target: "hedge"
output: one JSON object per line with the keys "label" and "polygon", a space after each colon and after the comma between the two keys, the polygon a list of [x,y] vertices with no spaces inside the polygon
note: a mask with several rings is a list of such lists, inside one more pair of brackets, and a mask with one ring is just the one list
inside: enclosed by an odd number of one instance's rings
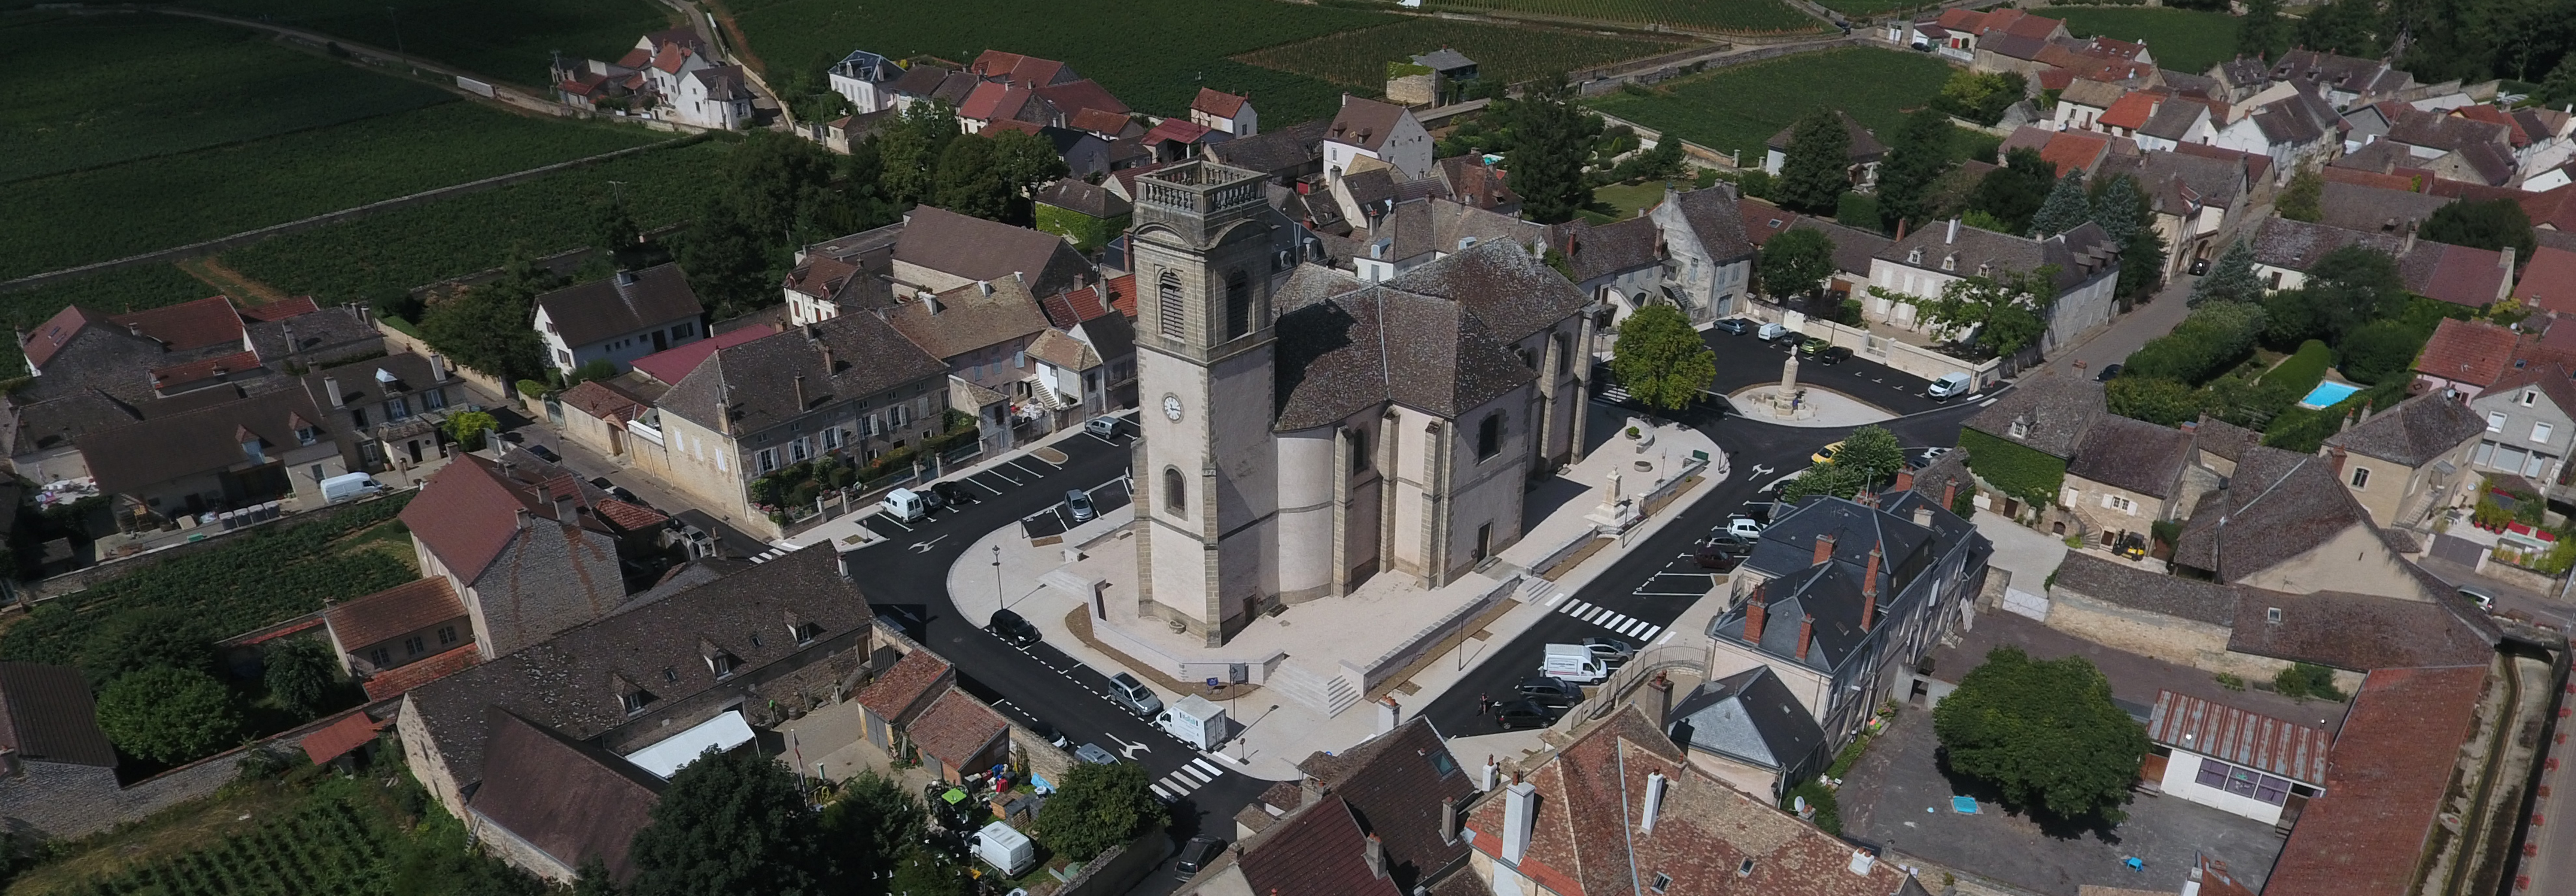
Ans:
{"label": "hedge", "polygon": [[2007,494],[2035,504],[2050,504],[2060,492],[2066,472],[2066,460],[1974,429],[1962,429],[1957,447],[1968,452],[1968,465],[1981,478]]}
{"label": "hedge", "polygon": [[2286,387],[2296,395],[2303,397],[2321,383],[2333,360],[2332,350],[2322,341],[2313,339],[2303,342],[2295,353],[2264,375],[2263,382],[2268,386]]}
{"label": "hedge", "polygon": [[2236,303],[2214,303],[2192,310],[2185,320],[2167,335],[2151,340],[2130,356],[2123,365],[2123,375],[2169,379],[2197,386],[2236,366],[2251,352],[2263,328],[2263,315],[2259,307]]}

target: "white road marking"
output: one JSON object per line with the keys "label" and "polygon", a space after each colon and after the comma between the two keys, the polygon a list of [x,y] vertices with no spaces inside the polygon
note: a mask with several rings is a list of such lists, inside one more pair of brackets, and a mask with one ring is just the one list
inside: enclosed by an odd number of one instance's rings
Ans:
{"label": "white road marking", "polygon": [[1627,637],[1635,637],[1639,631],[1651,626],[1643,620],[1632,619],[1618,630],[1621,635]]}
{"label": "white road marking", "polygon": [[1553,607],[1566,599],[1570,594],[1566,592],[1555,592],[1545,601],[1544,606]]}
{"label": "white road marking", "polygon": [[1658,597],[1704,597],[1704,593],[1696,592],[1654,592],[1641,590],[1632,592],[1635,596]]}
{"label": "white road marking", "polygon": [[1560,611],[1572,615],[1578,615],[1592,607],[1592,605],[1582,600],[1574,600]]}
{"label": "white road marking", "polygon": [[1674,631],[1666,631],[1661,638],[1654,641],[1652,646],[1660,646],[1672,640],[1677,633]]}
{"label": "white road marking", "polygon": [[1001,472],[998,466],[985,472],[989,474],[1001,478],[1015,486],[1026,485],[1019,480]]}
{"label": "white road marking", "polygon": [[1157,783],[1150,785],[1150,789],[1159,796],[1166,800],[1176,799],[1177,795],[1165,790],[1162,784]]}
{"label": "white road marking", "polygon": [[886,514],[879,514],[879,518],[884,522],[895,526],[902,529],[906,532],[911,532],[916,531],[913,527],[905,524],[897,520]]}
{"label": "white road marking", "polygon": [[1641,640],[1654,637],[1657,632],[1663,631],[1663,627],[1659,626],[1654,626],[1648,628],[1638,636]]}
{"label": "white road marking", "polygon": [[1002,494],[1002,491],[971,477],[969,477],[966,481],[988,490],[997,496]]}
{"label": "white road marking", "polygon": [[1001,465],[1010,467],[1024,475],[1028,476],[1032,479],[1041,478],[1042,474],[1034,472],[1024,467],[1019,465],[1018,460],[1012,460]]}
{"label": "white road marking", "polygon": [[1595,607],[1594,610],[1584,616],[1583,619],[1586,623],[1592,623],[1611,614],[1606,607]]}

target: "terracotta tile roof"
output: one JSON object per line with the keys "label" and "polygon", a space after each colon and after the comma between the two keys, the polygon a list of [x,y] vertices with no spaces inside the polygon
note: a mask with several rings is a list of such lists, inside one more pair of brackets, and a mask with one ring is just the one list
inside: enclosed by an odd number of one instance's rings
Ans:
{"label": "terracotta tile roof", "polygon": [[1138,314],[1134,275],[1130,274],[1105,280],[1109,304],[1122,315],[1131,320],[1137,318]]}
{"label": "terracotta tile roof", "polygon": [[1336,754],[1317,753],[1300,764],[1300,769],[1335,796],[1347,802],[1364,829],[1382,840],[1392,883],[1405,892],[1466,856],[1466,843],[1442,843],[1439,813],[1443,797],[1454,799],[1460,807],[1471,803],[1476,792],[1468,773],[1446,747],[1440,732],[1420,717]]}
{"label": "terracotta tile roof", "polygon": [[[472,454],[461,456],[431,476],[399,517],[458,579],[473,583],[520,532],[517,515],[523,508],[535,519],[556,520],[554,501],[537,499],[541,488],[551,496],[572,495],[578,504],[590,504],[597,497],[575,476],[523,454],[512,455],[513,469],[506,477],[497,462]],[[589,520],[579,520],[588,529]]]}
{"label": "terracotta tile roof", "polygon": [[2472,735],[2479,698],[2488,684],[2486,664],[2453,667],[2374,670],[2365,681],[2342,728],[2327,770],[2325,793],[2308,804],[2263,888],[2266,896],[2389,896],[2412,891],[2463,743]]}
{"label": "terracotta tile roof", "polygon": [[1103,109],[1084,109],[1074,112],[1068,120],[1068,127],[1117,137],[1134,122],[1127,115]]}
{"label": "terracotta tile roof", "polygon": [[2131,91],[2111,104],[2097,120],[2104,125],[2133,130],[2143,127],[2156,108],[2166,98],[2146,91]]}
{"label": "terracotta tile roof", "polygon": [[150,381],[156,389],[166,385],[186,384],[224,374],[245,372],[262,367],[257,352],[242,351],[167,367],[156,368],[149,371]]}
{"label": "terracotta tile roof", "polygon": [[466,611],[448,580],[442,576],[432,576],[329,607],[324,614],[325,621],[342,646],[353,652],[441,622],[465,616]]}
{"label": "terracotta tile roof", "polygon": [[633,368],[666,385],[676,385],[708,357],[720,350],[777,333],[780,329],[768,324],[757,324],[719,333],[704,339],[642,357],[631,363]]}
{"label": "terracotta tile roof", "polygon": [[2501,377],[2510,366],[2518,336],[2509,328],[2483,321],[2447,319],[2442,320],[2412,366],[2415,371],[2443,379],[2484,388]]}
{"label": "terracotta tile roof", "polygon": [[2549,227],[2561,231],[2576,231],[2576,182],[2536,194],[2524,194],[2518,198],[2534,227]]}
{"label": "terracotta tile roof", "polygon": [[913,721],[905,726],[906,732],[923,754],[945,764],[970,770],[985,748],[1006,735],[1008,724],[1004,718],[980,701],[954,688],[949,688]]}
{"label": "terracotta tile roof", "polygon": [[985,50],[966,68],[969,72],[1006,81],[1036,86],[1056,83],[1072,74],[1063,62],[995,50]]}
{"label": "terracotta tile roof", "polygon": [[907,724],[924,705],[926,697],[938,692],[950,677],[953,667],[943,659],[925,649],[916,649],[906,654],[896,664],[859,692],[857,699],[865,709],[897,726]]}
{"label": "terracotta tile roof", "polygon": [[215,296],[200,300],[113,316],[107,319],[113,324],[139,328],[142,333],[161,342],[171,351],[187,351],[230,343],[239,343],[244,329],[243,320],[227,297]]}
{"label": "terracotta tile roof", "polygon": [[1168,141],[1189,144],[1197,143],[1211,132],[1210,128],[1181,119],[1170,117],[1148,131],[1141,139],[1147,145]]}
{"label": "terracotta tile roof", "polygon": [[2576,252],[2548,246],[2539,246],[2522,269],[2522,276],[2512,295],[2526,305],[2559,314],[2576,315]]}
{"label": "terracotta tile roof", "polygon": [[2419,241],[2406,260],[2416,262],[2425,273],[2408,279],[2410,288],[2426,297],[2472,308],[2483,308],[2505,295],[2511,270],[2500,251]]}
{"label": "terracotta tile roof", "polygon": [[71,667],[0,661],[0,745],[27,759],[108,768],[117,766],[116,753],[96,722],[90,686],[82,671]]}
{"label": "terracotta tile roof", "polygon": [[984,133],[988,135],[1011,131],[1015,131],[1032,135],[1038,135],[1043,132],[1043,128],[1035,123],[1014,119],[1002,119],[989,122],[985,127]]}
{"label": "terracotta tile roof", "polygon": [[583,382],[560,394],[560,401],[594,418],[621,424],[628,420],[638,419],[648,403],[602,381],[593,380]]}
{"label": "terracotta tile roof", "polygon": [[1129,107],[1096,82],[1088,79],[1080,79],[1037,87],[1034,92],[1068,120],[1074,115],[1086,111],[1103,111],[1123,116],[1132,111]]}
{"label": "terracotta tile roof", "polygon": [[1110,314],[1114,311],[1102,297],[1103,283],[1057,293],[1043,298],[1040,304],[1050,323],[1056,328],[1068,330],[1082,323]]}
{"label": "terracotta tile roof", "polygon": [[1389,876],[1379,876],[1370,870],[1365,851],[1373,847],[1347,803],[1339,797],[1328,797],[1273,826],[1237,859],[1251,892],[1271,896],[1401,896],[1405,891]]}
{"label": "terracotta tile roof", "polygon": [[490,734],[481,786],[474,790],[469,804],[477,812],[568,867],[595,860],[605,865],[613,880],[628,880],[634,871],[629,851],[634,835],[648,824],[662,784],[652,775],[594,745],[583,743],[496,706],[490,709]]}
{"label": "terracotta tile roof", "polygon": [[2146,731],[2153,742],[2210,756],[2235,764],[2318,786],[2324,785],[2330,736],[2325,730],[2269,717],[2168,690],[2158,690]]}
{"label": "terracotta tile roof", "polygon": [[481,663],[480,647],[470,642],[436,655],[367,678],[361,683],[370,701],[387,699]]}
{"label": "terracotta tile roof", "polygon": [[1034,95],[1033,89],[1022,85],[998,81],[988,81],[976,86],[964,103],[956,111],[958,118],[976,121],[990,121],[1015,117]]}
{"label": "terracotta tile roof", "polygon": [[108,318],[75,305],[69,305],[27,333],[21,344],[23,353],[35,367],[41,369],[58,349],[67,343],[85,327],[105,324]]}
{"label": "terracotta tile roof", "polygon": [[1234,118],[1248,102],[1248,97],[1226,93],[1209,88],[1202,87],[1192,102],[1192,109],[1220,118]]}
{"label": "terracotta tile roof", "polygon": [[2041,155],[2061,177],[2068,171],[2080,170],[2091,173],[2112,144],[2109,137],[2077,131],[2068,131],[2054,134],[2041,150]]}
{"label": "terracotta tile roof", "polygon": [[320,311],[319,307],[311,296],[301,296],[269,303],[241,306],[237,308],[238,314],[246,321],[271,322]]}
{"label": "terracotta tile roof", "polygon": [[594,501],[594,509],[597,514],[618,528],[630,532],[639,531],[663,524],[670,518],[658,511],[621,500],[611,498]]}
{"label": "terracotta tile roof", "polygon": [[300,746],[314,764],[321,765],[338,758],[376,739],[378,732],[385,726],[372,719],[363,711],[353,711],[336,722],[306,735],[300,742]]}
{"label": "terracotta tile roof", "polygon": [[1330,125],[1328,139],[1374,152],[1382,147],[1385,140],[1400,121],[1411,116],[1405,107],[1368,99],[1346,95],[1343,104]]}
{"label": "terracotta tile roof", "polygon": [[1798,223],[1800,216],[1762,200],[1749,197],[1738,198],[1739,214],[1746,237],[1754,246],[1759,247],[1771,237],[1792,228]]}
{"label": "terracotta tile roof", "polygon": [[2506,137],[2512,147],[2527,147],[2531,141],[2531,136],[2514,116],[2493,106],[2482,104],[2473,104],[2453,109],[2453,114],[2462,118],[2498,125],[2506,129]]}

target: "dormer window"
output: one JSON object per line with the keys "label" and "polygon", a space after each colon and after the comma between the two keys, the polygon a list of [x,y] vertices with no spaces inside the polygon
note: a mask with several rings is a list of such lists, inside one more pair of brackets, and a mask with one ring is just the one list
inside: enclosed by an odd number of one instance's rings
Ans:
{"label": "dormer window", "polygon": [[638,714],[643,710],[646,700],[641,691],[621,694],[621,704],[624,712],[630,715]]}
{"label": "dormer window", "polygon": [[309,446],[318,442],[319,430],[313,427],[307,426],[296,429],[294,433],[300,444]]}
{"label": "dormer window", "polygon": [[1910,250],[1906,259],[1907,263],[1911,265],[1921,265],[1923,257],[1923,250],[1919,247]]}
{"label": "dormer window", "polygon": [[617,696],[624,713],[631,716],[641,713],[655,698],[635,683],[627,679],[621,674],[614,674],[609,677],[612,690]]}
{"label": "dormer window", "polygon": [[795,643],[801,646],[811,644],[819,634],[819,626],[804,622],[798,614],[790,611],[785,614],[784,620],[788,630]]}
{"label": "dormer window", "polygon": [[1982,277],[1986,277],[1990,276],[1991,270],[1991,263],[1981,263],[1977,269],[1977,276]]}
{"label": "dormer window", "polygon": [[1957,268],[1958,257],[1957,253],[1951,253],[1946,255],[1940,264],[1940,269],[1944,271],[1955,271]]}

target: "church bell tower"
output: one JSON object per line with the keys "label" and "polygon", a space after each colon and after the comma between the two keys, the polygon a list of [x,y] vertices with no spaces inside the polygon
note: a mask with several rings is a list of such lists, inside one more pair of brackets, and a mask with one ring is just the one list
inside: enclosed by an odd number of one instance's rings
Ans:
{"label": "church bell tower", "polygon": [[1271,287],[1293,259],[1293,227],[1263,199],[1264,174],[1202,161],[1190,161],[1139,176],[1130,240],[1139,312],[1137,334],[1140,416],[1132,470],[1138,538],[1139,614],[1177,621],[1214,647],[1277,599],[1278,586],[1268,558],[1276,543],[1276,450],[1272,442],[1275,349]]}

